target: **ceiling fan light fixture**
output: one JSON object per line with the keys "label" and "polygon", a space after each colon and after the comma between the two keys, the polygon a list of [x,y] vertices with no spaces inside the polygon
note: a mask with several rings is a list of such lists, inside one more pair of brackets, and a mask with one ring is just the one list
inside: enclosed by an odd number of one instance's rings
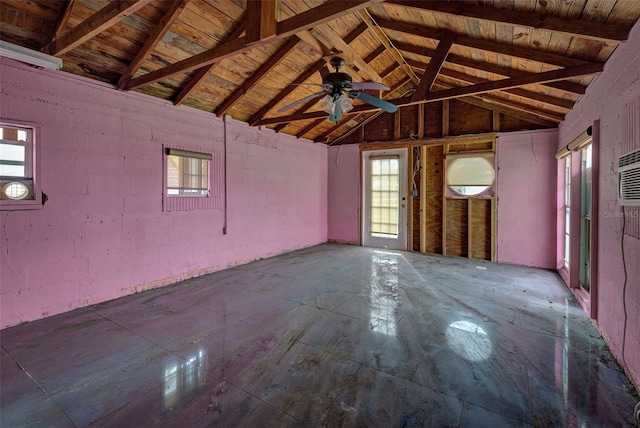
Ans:
{"label": "ceiling fan light fixture", "polygon": [[335,104],[331,95],[327,95],[321,99],[318,104],[322,109],[324,111],[329,114],[333,114],[335,111]]}
{"label": "ceiling fan light fixture", "polygon": [[353,104],[352,99],[347,96],[341,94],[338,100],[342,108],[343,113],[347,113],[353,109]]}

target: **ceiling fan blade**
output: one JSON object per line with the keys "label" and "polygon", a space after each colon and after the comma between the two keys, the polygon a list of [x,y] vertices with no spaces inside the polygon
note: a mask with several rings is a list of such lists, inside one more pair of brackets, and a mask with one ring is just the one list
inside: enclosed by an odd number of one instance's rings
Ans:
{"label": "ceiling fan blade", "polygon": [[355,82],[351,83],[351,85],[354,90],[389,90],[390,88],[380,83],[374,82]]}
{"label": "ceiling fan blade", "polygon": [[290,104],[285,106],[278,110],[279,113],[288,110],[306,102],[314,98],[319,97],[326,94],[326,91],[322,91],[310,95],[296,101]]}
{"label": "ceiling fan blade", "polygon": [[289,84],[289,86],[318,86],[322,87],[327,90],[331,89],[331,85],[329,84],[308,83],[291,83],[293,84]]}
{"label": "ceiling fan blade", "polygon": [[354,98],[360,99],[360,100],[376,107],[378,107],[387,112],[392,113],[396,112],[398,110],[398,106],[381,99],[368,94],[363,92],[352,91],[348,94]]}
{"label": "ceiling fan blade", "polygon": [[334,115],[333,113],[334,118],[330,120],[336,123],[341,119],[343,111],[342,105],[340,101],[340,96],[338,99],[334,100],[335,108]]}

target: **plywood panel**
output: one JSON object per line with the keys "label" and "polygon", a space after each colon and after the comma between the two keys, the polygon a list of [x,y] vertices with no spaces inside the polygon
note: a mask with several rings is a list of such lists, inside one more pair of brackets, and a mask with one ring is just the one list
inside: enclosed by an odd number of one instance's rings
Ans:
{"label": "plywood panel", "polygon": [[426,203],[424,209],[425,247],[423,251],[433,253],[442,254],[442,219],[443,197],[443,181],[444,177],[443,158],[443,150],[442,146],[422,146],[420,155],[424,156],[424,169],[420,172],[426,176],[425,189],[421,189],[425,194]]}
{"label": "plywood panel", "polygon": [[468,257],[468,199],[445,198],[446,210],[446,247],[445,254],[453,256]]}
{"label": "plywood panel", "polygon": [[469,258],[485,260],[491,260],[491,247],[492,203],[491,199],[481,199],[475,198],[469,200],[469,225],[468,229],[469,239]]}

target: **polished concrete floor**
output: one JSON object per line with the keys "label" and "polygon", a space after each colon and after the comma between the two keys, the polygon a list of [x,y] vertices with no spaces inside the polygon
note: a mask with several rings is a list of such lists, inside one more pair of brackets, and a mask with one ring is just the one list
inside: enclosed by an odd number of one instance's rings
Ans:
{"label": "polished concrete floor", "polygon": [[595,329],[555,273],[549,271],[443,257],[325,244],[42,320],[2,330],[0,426],[71,426],[264,427],[268,426],[377,427],[505,427],[528,426],[606,427],[633,426],[632,410],[639,398]]}

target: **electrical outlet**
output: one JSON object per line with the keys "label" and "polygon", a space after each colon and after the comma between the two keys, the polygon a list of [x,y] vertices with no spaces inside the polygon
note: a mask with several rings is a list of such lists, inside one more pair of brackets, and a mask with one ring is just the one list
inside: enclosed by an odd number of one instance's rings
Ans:
{"label": "electrical outlet", "polygon": [[412,197],[418,197],[419,195],[419,190],[417,189],[412,189]]}

